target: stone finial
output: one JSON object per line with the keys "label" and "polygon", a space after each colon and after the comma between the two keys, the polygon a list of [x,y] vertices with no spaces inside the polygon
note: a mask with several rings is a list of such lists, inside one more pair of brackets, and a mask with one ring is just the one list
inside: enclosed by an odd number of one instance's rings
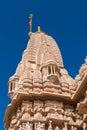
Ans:
{"label": "stone finial", "polygon": [[42,32],[41,31],[41,29],[39,25],[38,27],[38,33]]}

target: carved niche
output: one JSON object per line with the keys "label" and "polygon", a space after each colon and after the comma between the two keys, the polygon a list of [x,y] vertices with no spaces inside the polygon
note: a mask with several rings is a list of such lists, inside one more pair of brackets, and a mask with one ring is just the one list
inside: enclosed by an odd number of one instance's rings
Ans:
{"label": "carved niche", "polygon": [[32,114],[33,110],[32,106],[32,102],[28,101],[23,101],[22,104],[21,109],[22,113],[22,117],[21,120],[26,121],[31,121],[32,119]]}
{"label": "carved niche", "polygon": [[48,117],[55,118],[57,119],[58,118],[63,118],[64,111],[63,108],[63,103],[57,102],[58,101],[53,101],[47,100],[49,101],[45,101],[45,113],[47,113],[47,117],[50,118]]}
{"label": "carved niche", "polygon": [[40,120],[38,119],[43,119],[43,110],[44,112],[43,106],[43,102],[38,100],[34,101],[34,119]]}
{"label": "carved niche", "polygon": [[45,130],[45,123],[37,122],[35,122],[34,126],[34,130]]}

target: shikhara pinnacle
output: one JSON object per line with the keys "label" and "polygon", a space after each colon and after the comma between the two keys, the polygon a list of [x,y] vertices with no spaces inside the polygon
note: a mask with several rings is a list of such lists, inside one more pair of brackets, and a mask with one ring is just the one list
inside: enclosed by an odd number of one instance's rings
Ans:
{"label": "shikhara pinnacle", "polygon": [[[78,74],[75,79],[72,79],[69,75],[67,71],[64,67],[62,57],[59,48],[56,43],[54,39],[41,31],[40,27],[38,27],[38,31],[36,33],[32,33],[32,30],[30,30],[30,39],[26,48],[22,56],[22,59],[18,65],[18,66],[15,73],[12,77],[10,77],[8,85],[9,86],[9,90],[8,94],[9,96],[12,100],[11,104],[8,105],[5,117],[5,126],[6,130],[83,130],[81,129],[86,130],[87,124],[87,70],[87,57],[85,61],[85,62],[81,67]],[[29,18],[32,20],[32,17]]]}

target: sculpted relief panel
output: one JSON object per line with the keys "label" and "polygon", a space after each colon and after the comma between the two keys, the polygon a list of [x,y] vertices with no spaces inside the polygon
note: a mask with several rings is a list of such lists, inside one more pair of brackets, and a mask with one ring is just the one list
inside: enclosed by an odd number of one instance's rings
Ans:
{"label": "sculpted relief panel", "polygon": [[[79,125],[82,124],[82,117],[77,113],[79,112],[74,111],[74,108],[72,106],[68,105],[64,105],[64,103],[55,101],[48,100],[44,101],[37,100],[31,101],[24,100],[22,103],[20,108],[18,108],[15,115],[13,115],[11,120],[9,129],[7,130],[80,130]],[[83,125],[84,129],[85,130],[86,125]]]}

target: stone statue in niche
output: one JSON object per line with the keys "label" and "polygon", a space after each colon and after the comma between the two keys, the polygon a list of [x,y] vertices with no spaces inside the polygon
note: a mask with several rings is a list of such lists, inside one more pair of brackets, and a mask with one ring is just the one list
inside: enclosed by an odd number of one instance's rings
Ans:
{"label": "stone statue in niche", "polygon": [[63,118],[64,114],[63,105],[63,103],[58,102],[57,105],[56,110],[58,114],[59,119],[60,118]]}
{"label": "stone statue in niche", "polygon": [[44,130],[44,124],[43,124],[39,122],[37,126],[37,130]]}
{"label": "stone statue in niche", "polygon": [[19,121],[22,116],[21,110],[18,108],[16,116],[17,120],[17,126],[19,126],[19,122],[21,121]]}
{"label": "stone statue in niche", "polygon": [[23,118],[24,114],[26,114],[30,115],[31,118],[30,112],[31,113],[33,113],[32,102],[27,101],[23,101],[22,103],[21,110],[23,112],[21,112],[23,116],[22,116]]}
{"label": "stone statue in niche", "polygon": [[73,116],[74,118],[74,113],[72,107],[73,106],[66,106],[65,109],[65,116],[64,114],[65,118],[67,118],[68,119],[70,123],[74,123]]}
{"label": "stone statue in niche", "polygon": [[56,111],[56,105],[53,101],[51,104],[51,101],[46,101],[45,104],[45,111],[47,114],[48,112],[47,117],[52,117],[56,116],[57,118],[58,115]]}
{"label": "stone statue in niche", "polygon": [[55,101],[51,101],[49,100],[45,102],[45,111],[47,114],[48,112],[47,117],[58,118],[63,118],[64,112],[63,107],[63,103],[62,103]]}
{"label": "stone statue in niche", "polygon": [[35,130],[45,130],[45,124],[40,122],[39,123],[35,123]]}
{"label": "stone statue in niche", "polygon": [[34,118],[37,119],[42,119],[43,118],[42,114],[44,110],[43,107],[43,102],[42,102],[38,100],[39,101],[34,101]]}
{"label": "stone statue in niche", "polygon": [[28,121],[25,126],[25,130],[32,130],[32,123],[31,125]]}

